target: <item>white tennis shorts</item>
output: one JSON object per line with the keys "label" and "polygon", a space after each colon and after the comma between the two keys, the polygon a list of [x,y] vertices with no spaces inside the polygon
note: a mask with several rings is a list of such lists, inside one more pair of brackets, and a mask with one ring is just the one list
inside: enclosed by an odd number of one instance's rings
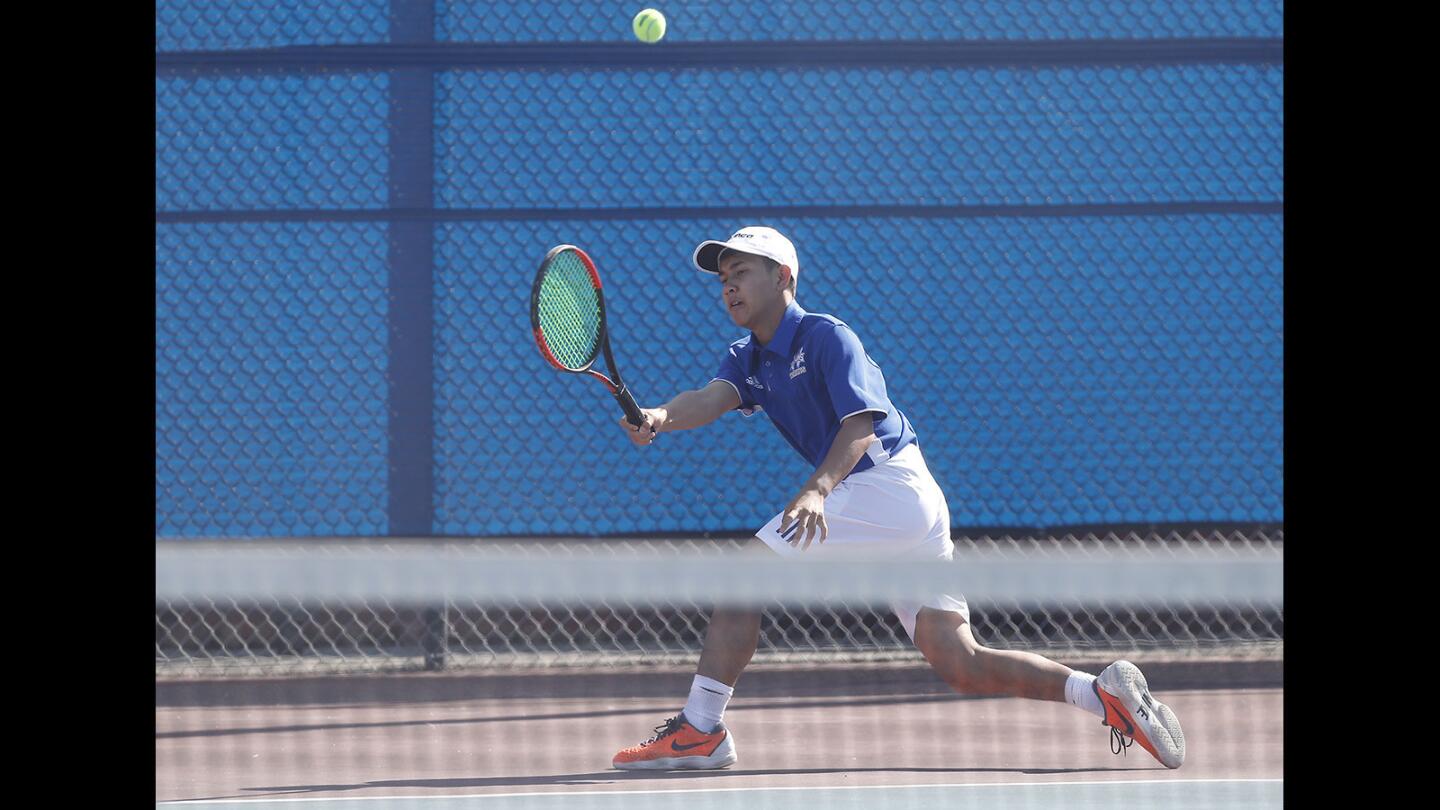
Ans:
{"label": "white tennis shorts", "polygon": [[[800,551],[803,539],[792,545],[778,533],[784,513],[774,516],[756,535],[782,557],[805,559],[890,559],[953,560],[954,545],[950,538],[949,511],[943,494],[929,471],[918,447],[912,443],[882,464],[851,475],[838,484],[823,503],[828,533],[824,544],[816,536],[806,551]],[[889,604],[913,642],[917,613],[922,606],[959,613],[969,623],[969,606],[961,594],[917,594],[914,599]]]}

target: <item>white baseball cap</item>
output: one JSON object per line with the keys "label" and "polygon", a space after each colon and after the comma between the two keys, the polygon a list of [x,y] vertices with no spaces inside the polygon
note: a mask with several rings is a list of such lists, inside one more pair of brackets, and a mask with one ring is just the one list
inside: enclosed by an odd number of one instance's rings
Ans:
{"label": "white baseball cap", "polygon": [[719,275],[719,257],[725,249],[766,257],[791,268],[792,276],[798,280],[799,265],[796,251],[791,241],[774,229],[762,226],[748,226],[737,231],[726,241],[709,240],[701,243],[694,251],[692,260],[699,271]]}

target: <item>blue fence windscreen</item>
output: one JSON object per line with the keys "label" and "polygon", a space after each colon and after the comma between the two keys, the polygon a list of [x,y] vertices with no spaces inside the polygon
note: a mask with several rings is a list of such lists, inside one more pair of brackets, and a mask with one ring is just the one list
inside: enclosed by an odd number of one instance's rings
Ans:
{"label": "blue fence windscreen", "polygon": [[[782,508],[811,471],[761,416],[729,415],[707,430],[665,435],[650,449],[634,450],[615,425],[620,413],[601,385],[549,369],[535,350],[526,312],[533,272],[549,246],[576,243],[594,255],[605,282],[618,363],[644,407],[708,382],[736,329],[718,304],[719,286],[688,264],[694,245],[749,224],[772,224],[794,239],[804,268],[799,303],[850,322],[885,373],[893,401],[912,418],[929,465],[948,497],[954,527],[1283,522],[1283,63],[1254,56],[1254,46],[1281,42],[1283,4],[1272,2],[669,2],[669,34],[659,47],[635,44],[628,21],[639,7],[609,2],[166,2],[156,3],[156,532],[162,536],[344,536],[393,534],[397,434],[423,451],[396,412],[429,402],[433,482],[410,487],[436,536],[750,532]],[[623,56],[626,47],[684,49],[720,43],[821,43],[825,63],[680,66],[567,65],[561,47],[534,67],[454,63],[455,53],[589,43]],[[897,51],[927,43],[1052,43],[1079,49],[1073,63],[846,65],[847,43],[889,41]],[[1084,47],[1167,41],[1204,44],[1206,56],[1084,60]],[[396,375],[396,346],[412,347],[429,339],[433,370]],[[423,115],[413,114],[415,77],[426,90]]]}

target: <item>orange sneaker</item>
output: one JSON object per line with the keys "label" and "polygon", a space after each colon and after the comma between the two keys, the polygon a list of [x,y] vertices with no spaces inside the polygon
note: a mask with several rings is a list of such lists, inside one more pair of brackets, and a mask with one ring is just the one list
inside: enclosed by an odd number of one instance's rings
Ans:
{"label": "orange sneaker", "polygon": [[734,764],[737,759],[732,737],[722,723],[712,732],[704,733],[689,724],[682,713],[669,719],[655,730],[655,736],[644,743],[623,750],[616,754],[612,762],[613,768],[629,770],[721,769]]}
{"label": "orange sneaker", "polygon": [[1178,768],[1183,764],[1186,753],[1185,739],[1178,719],[1169,707],[1153,698],[1143,675],[1135,665],[1124,660],[1113,663],[1104,669],[1092,685],[1105,710],[1104,724],[1112,729],[1112,753],[1120,754],[1132,744],[1127,738],[1131,738],[1168,768]]}

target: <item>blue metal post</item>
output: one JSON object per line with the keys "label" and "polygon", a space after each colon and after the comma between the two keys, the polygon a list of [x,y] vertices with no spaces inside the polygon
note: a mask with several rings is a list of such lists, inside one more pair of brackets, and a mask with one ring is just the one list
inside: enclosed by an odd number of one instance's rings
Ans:
{"label": "blue metal post", "polygon": [[[389,274],[389,535],[394,536],[430,536],[433,531],[434,476],[433,371],[434,340],[433,277],[435,224],[427,217],[398,217],[390,221]],[[434,205],[434,69],[424,65],[394,68],[390,74],[389,109],[389,198],[391,211],[432,212]],[[391,44],[423,47],[434,42],[434,0],[392,0],[390,15]],[[448,611],[445,606],[424,611],[424,656],[426,670],[444,668],[448,635]]]}

